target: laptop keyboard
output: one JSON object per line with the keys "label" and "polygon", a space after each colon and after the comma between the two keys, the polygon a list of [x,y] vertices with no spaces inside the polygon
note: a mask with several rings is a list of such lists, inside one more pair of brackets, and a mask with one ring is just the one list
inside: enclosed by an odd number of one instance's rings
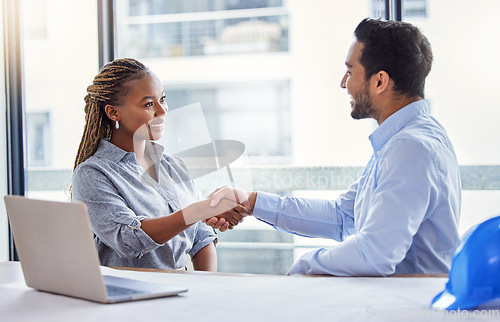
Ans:
{"label": "laptop keyboard", "polygon": [[143,292],[138,290],[122,287],[110,285],[105,285],[106,287],[107,292],[108,296],[128,295],[139,294],[143,293]]}

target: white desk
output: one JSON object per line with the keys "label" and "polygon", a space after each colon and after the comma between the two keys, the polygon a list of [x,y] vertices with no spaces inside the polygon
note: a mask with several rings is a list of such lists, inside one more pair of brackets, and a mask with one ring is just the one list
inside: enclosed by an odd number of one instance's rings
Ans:
{"label": "white desk", "polygon": [[[185,273],[143,272],[102,268],[106,274],[184,286],[190,289],[187,293],[174,297],[117,304],[102,304],[41,292],[28,288],[24,283],[21,268],[18,262],[1,262],[0,267],[0,322],[19,321],[122,321],[174,321],[178,322],[189,321],[239,321],[261,322],[266,321],[304,321],[308,322],[325,321],[385,321],[389,320],[422,321],[444,321],[455,320],[442,312],[434,312],[427,309],[431,299],[444,288],[447,278],[426,277],[422,278],[393,277],[389,278],[298,277],[191,272]],[[478,321],[488,321],[490,318],[478,317]],[[458,320],[467,320],[463,318],[454,318]]]}

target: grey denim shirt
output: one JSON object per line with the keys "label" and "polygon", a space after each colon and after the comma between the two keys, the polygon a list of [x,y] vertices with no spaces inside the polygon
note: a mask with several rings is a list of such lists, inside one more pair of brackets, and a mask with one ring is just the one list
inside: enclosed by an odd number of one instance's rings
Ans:
{"label": "grey denim shirt", "polygon": [[79,165],[74,171],[72,181],[72,200],[84,202],[87,206],[92,229],[94,233],[101,264],[107,266],[175,269],[184,267],[189,259],[187,255],[194,256],[199,250],[213,242],[217,238],[214,230],[201,222],[196,223],[164,244],[158,244],[140,228],[140,220],[168,215],[197,201],[200,197],[183,163],[180,159],[164,155],[162,145],[147,141],[146,151],[154,162],[158,181],[150,177],[137,162],[135,153],[122,150],[105,139],[101,139],[97,150],[94,155]]}

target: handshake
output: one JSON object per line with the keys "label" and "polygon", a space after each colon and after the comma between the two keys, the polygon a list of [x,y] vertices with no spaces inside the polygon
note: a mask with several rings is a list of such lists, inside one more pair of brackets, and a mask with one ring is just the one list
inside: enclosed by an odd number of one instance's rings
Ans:
{"label": "handshake", "polygon": [[250,192],[239,189],[232,189],[227,187],[223,187],[216,190],[208,197],[210,200],[210,207],[217,207],[223,199],[225,199],[235,203],[235,207],[221,214],[202,221],[208,225],[223,232],[229,229],[233,229],[238,223],[242,222],[244,217],[252,214],[255,205],[257,194],[256,192]]}
{"label": "handshake", "polygon": [[238,224],[243,221],[243,218],[252,214],[257,196],[256,192],[249,192],[239,189],[232,189],[225,186],[214,191],[205,199],[199,202],[193,204],[183,209],[182,211],[186,225],[191,225],[200,220],[210,226],[223,232],[228,229],[232,229]]}

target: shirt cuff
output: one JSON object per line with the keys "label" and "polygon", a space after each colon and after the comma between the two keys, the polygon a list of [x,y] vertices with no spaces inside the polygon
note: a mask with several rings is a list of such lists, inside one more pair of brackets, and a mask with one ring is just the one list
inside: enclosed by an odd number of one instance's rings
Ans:
{"label": "shirt cuff", "polygon": [[192,247],[189,253],[192,258],[197,252],[211,243],[215,244],[216,238],[217,240],[217,235],[214,229],[199,221],[196,228],[197,230],[194,238],[194,242]]}
{"label": "shirt cuff", "polygon": [[281,199],[279,195],[272,194],[264,192],[258,192],[257,195],[256,202],[254,206],[253,212],[253,216],[265,222],[274,226],[276,222],[276,219]]}
{"label": "shirt cuff", "polygon": [[145,254],[150,252],[160,247],[165,245],[166,243],[160,244],[153,240],[141,227],[141,222],[149,217],[143,216],[138,216],[134,218],[131,224],[127,225],[132,231],[138,239],[144,248],[139,251],[141,258]]}

